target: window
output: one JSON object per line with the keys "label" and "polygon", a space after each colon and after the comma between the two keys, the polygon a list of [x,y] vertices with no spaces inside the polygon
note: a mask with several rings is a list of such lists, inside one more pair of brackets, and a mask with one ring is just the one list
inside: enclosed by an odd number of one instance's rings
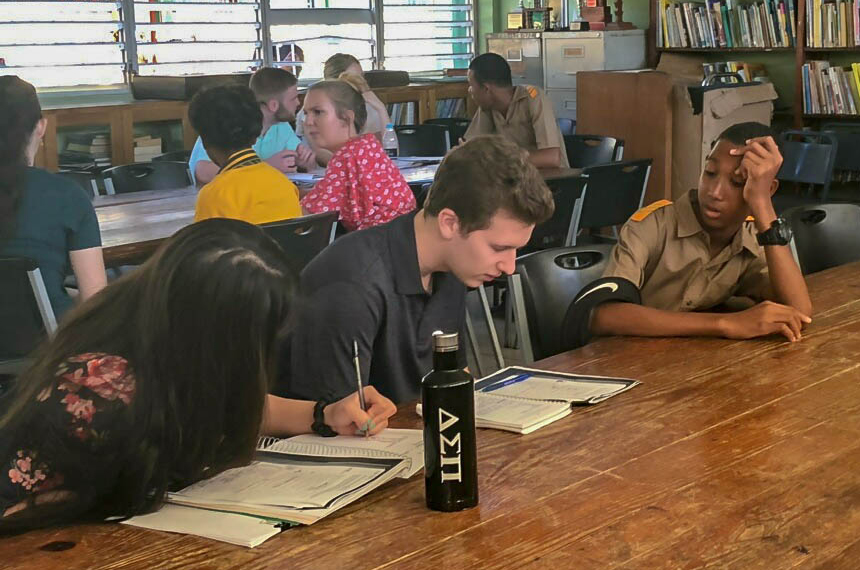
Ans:
{"label": "window", "polygon": [[384,56],[385,68],[416,72],[440,70],[447,68],[466,68],[473,55],[474,35],[473,8],[469,0],[383,0],[384,40]]}
{"label": "window", "polygon": [[[364,69],[373,68],[376,44],[374,24],[375,18],[370,0],[270,0],[269,20],[273,47],[273,62],[296,61],[295,56],[302,62],[300,69],[300,79],[319,79],[323,77],[323,64],[330,56],[340,52],[352,54],[360,60]],[[296,66],[283,66],[294,71]]]}
{"label": "window", "polygon": [[106,85],[123,83],[125,67],[121,4],[115,1],[88,1],[54,0],[19,2],[0,1],[0,75],[18,75],[38,87],[89,85]]}
{"label": "window", "polygon": [[259,3],[255,0],[238,0],[231,2],[199,1],[172,2],[165,0],[133,1],[136,44],[136,60],[132,67],[141,75],[175,75],[228,73],[248,71],[263,64],[260,34]]}

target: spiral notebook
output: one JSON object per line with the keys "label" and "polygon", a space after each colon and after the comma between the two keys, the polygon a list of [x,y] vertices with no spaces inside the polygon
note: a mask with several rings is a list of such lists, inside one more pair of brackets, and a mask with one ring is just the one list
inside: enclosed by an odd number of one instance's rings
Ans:
{"label": "spiral notebook", "polygon": [[408,477],[423,468],[423,439],[421,430],[389,430],[371,438],[344,436],[325,438],[317,436],[300,436],[288,439],[260,438],[256,459],[249,465],[225,471],[211,478],[200,481],[180,491],[168,494],[168,501],[175,504],[273,519],[300,524],[312,524],[361,497],[395,477]]}
{"label": "spiral notebook", "polygon": [[[579,375],[520,367],[508,367],[475,382],[476,427],[504,430],[522,434],[531,433],[570,414],[574,405],[594,405],[640,384],[634,379]],[[421,415],[420,403],[415,410]]]}

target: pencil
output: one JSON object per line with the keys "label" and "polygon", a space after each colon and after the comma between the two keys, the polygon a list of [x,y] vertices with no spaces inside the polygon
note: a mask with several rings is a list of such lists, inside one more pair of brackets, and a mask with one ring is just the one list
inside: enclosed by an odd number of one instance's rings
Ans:
{"label": "pencil", "polygon": [[[353,356],[359,401],[362,411],[367,412],[367,408],[362,386],[360,364],[359,360],[358,345],[356,340],[353,340]],[[365,436],[368,437],[367,431],[365,431]]]}

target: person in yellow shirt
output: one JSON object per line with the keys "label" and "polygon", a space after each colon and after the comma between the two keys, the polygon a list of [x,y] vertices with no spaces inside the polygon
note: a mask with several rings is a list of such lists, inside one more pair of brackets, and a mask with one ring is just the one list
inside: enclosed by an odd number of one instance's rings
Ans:
{"label": "person in yellow shirt", "polygon": [[191,125],[199,134],[207,154],[220,169],[215,178],[201,189],[196,202],[195,221],[211,218],[231,218],[259,224],[302,216],[297,187],[284,174],[261,160],[252,147],[262,131],[262,111],[252,91],[247,86],[231,85],[214,87],[198,93],[191,101],[188,112]]}

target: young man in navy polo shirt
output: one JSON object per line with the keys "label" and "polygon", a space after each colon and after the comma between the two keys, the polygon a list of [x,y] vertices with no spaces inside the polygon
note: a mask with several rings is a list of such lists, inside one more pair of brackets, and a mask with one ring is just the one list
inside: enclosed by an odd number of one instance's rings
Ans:
{"label": "young man in navy polo shirt", "polygon": [[395,219],[386,224],[346,235],[325,250],[304,269],[280,372],[279,393],[306,399],[332,401],[355,390],[356,383],[353,359],[353,341],[358,343],[363,385],[371,385],[397,403],[419,397],[421,379],[432,367],[432,333],[437,330],[463,331],[466,290],[514,271],[516,251],[527,243],[535,226],[552,216],[553,198],[537,169],[529,162],[527,153],[501,136],[478,136],[450,152],[440,166],[423,208]]}

